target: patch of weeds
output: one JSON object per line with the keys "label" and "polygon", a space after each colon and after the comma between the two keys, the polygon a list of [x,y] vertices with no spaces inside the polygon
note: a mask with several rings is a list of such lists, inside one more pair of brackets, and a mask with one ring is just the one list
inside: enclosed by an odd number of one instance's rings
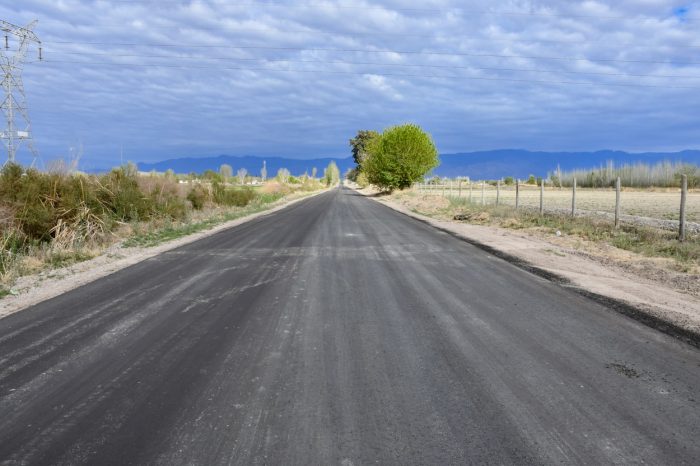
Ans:
{"label": "patch of weeds", "polygon": [[3,287],[0,287],[0,299],[1,299],[11,294],[10,290]]}
{"label": "patch of weeds", "polygon": [[514,229],[540,228],[552,233],[559,231],[570,236],[596,242],[605,242],[617,248],[652,257],[660,257],[674,259],[679,271],[692,272],[700,262],[700,236],[696,235],[689,238],[684,242],[678,242],[676,233],[644,226],[626,225],[616,228],[611,220],[583,216],[573,217],[568,215],[548,213],[541,215],[534,209],[515,209],[509,206],[480,205],[464,199],[450,198],[451,217],[479,224],[489,224]]}
{"label": "patch of weeds", "polygon": [[203,231],[208,230],[223,223],[266,210],[274,202],[285,196],[274,193],[265,194],[261,193],[260,197],[250,204],[248,207],[218,214],[202,221],[189,223],[177,224],[169,224],[162,228],[135,234],[122,244],[126,247],[152,247],[162,243]]}
{"label": "patch of weeds", "polygon": [[94,258],[92,254],[87,253],[77,250],[79,251],[54,251],[49,254],[47,262],[48,265],[53,268],[59,268],[63,267]]}
{"label": "patch of weeds", "polygon": [[279,200],[285,196],[285,194],[281,192],[274,192],[270,193],[259,193],[257,199],[253,203],[257,205],[262,205],[269,204],[275,202]]}
{"label": "patch of weeds", "polygon": [[616,233],[611,239],[610,243],[616,247],[652,257],[667,257],[672,259],[691,268],[691,263],[696,263],[700,262],[700,240],[696,237],[691,237],[687,241],[683,242],[678,241],[675,233],[657,230],[649,228],[640,227],[635,229],[627,229]]}
{"label": "patch of weeds", "polygon": [[185,236],[209,229],[225,220],[220,220],[216,218],[212,218],[201,222],[176,225],[171,224],[163,228],[136,234],[122,243],[126,247],[150,247]]}

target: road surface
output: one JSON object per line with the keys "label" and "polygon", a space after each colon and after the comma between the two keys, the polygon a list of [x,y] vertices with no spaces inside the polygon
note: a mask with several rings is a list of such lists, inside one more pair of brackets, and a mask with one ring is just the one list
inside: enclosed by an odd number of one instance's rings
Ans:
{"label": "road surface", "polygon": [[700,351],[616,313],[572,291],[541,279],[485,252],[346,189],[336,189],[277,212],[166,253],[21,312],[0,320],[0,464],[202,464],[364,465],[373,464],[602,464],[607,463],[696,464],[700,461]]}

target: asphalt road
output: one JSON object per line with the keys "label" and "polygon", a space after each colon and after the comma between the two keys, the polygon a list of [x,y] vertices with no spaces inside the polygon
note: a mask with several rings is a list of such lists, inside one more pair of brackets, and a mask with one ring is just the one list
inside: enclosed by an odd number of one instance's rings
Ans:
{"label": "asphalt road", "polygon": [[242,464],[318,465],[419,464],[604,464],[609,463],[696,464],[700,462],[700,351],[430,227],[347,190],[338,189],[158,256],[0,321],[0,464]]}

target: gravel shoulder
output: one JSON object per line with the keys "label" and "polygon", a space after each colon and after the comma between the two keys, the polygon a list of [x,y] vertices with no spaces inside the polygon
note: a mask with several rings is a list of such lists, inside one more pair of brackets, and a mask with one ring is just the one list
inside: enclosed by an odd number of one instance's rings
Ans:
{"label": "gravel shoulder", "polygon": [[276,212],[296,203],[326,191],[320,191],[299,198],[283,199],[266,210],[254,213],[216,226],[210,229],[150,247],[125,247],[120,243],[113,246],[97,257],[65,267],[41,272],[19,278],[13,288],[14,294],[0,299],[0,319],[39,303],[57,296],[165,252],[215,234],[219,232]]}
{"label": "gravel shoulder", "polygon": [[383,197],[371,197],[376,201],[404,214],[417,219],[472,243],[499,253],[502,257],[519,262],[523,266],[600,300],[610,299],[611,306],[635,318],[669,333],[692,340],[696,345],[700,340],[700,285],[697,274],[680,279],[682,274],[674,274],[654,266],[651,260],[633,263],[627,256],[632,254],[625,251],[610,251],[604,258],[599,254],[592,254],[573,246],[571,241],[566,238],[543,238],[534,234],[522,231],[437,219],[415,212],[408,206]]}

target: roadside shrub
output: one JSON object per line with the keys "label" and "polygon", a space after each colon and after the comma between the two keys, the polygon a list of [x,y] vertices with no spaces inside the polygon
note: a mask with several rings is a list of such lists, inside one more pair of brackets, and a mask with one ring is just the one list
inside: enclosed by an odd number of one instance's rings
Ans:
{"label": "roadside shrub", "polygon": [[269,204],[276,201],[284,197],[285,193],[277,191],[279,192],[274,192],[262,193],[258,194],[255,200],[259,205]]}
{"label": "roadside shrub", "polygon": [[164,217],[172,219],[180,219],[185,217],[186,213],[186,206],[184,196],[182,195],[180,186],[177,182],[174,177],[168,176],[137,177],[137,183],[139,188],[146,198],[150,200],[150,205],[151,211],[149,217]]}
{"label": "roadside shrub", "polygon": [[99,193],[100,199],[110,213],[117,219],[124,222],[147,219],[152,211],[152,202],[141,191],[138,184],[137,176],[137,172],[129,167],[127,166],[114,169],[108,174],[103,176],[99,179],[100,187]]}
{"label": "roadside shrub", "polygon": [[224,186],[218,183],[214,183],[212,184],[214,202],[220,205],[229,206],[235,206],[242,207],[248,205],[255,197],[255,193],[252,188],[246,187],[242,188],[228,189]]}
{"label": "roadside shrub", "polygon": [[190,191],[187,195],[187,200],[191,201],[192,207],[196,210],[201,210],[209,199],[209,194],[205,188],[198,184],[197,183]]}
{"label": "roadside shrub", "polygon": [[140,177],[134,166],[121,167],[101,176],[74,175],[58,172],[42,172],[32,169],[25,170],[19,165],[9,164],[0,171],[0,209],[12,213],[10,218],[1,220],[3,232],[10,230],[21,232],[19,236],[15,233],[14,238],[22,237],[25,243],[54,241],[67,247],[72,242],[82,243],[93,240],[113,227],[115,223],[143,220],[159,217],[178,219],[184,218],[187,208],[178,183],[173,178],[160,176]]}
{"label": "roadside shrub", "polygon": [[356,180],[357,184],[362,188],[367,188],[365,187],[369,186],[369,182],[367,176],[364,172],[361,172],[357,175]]}

